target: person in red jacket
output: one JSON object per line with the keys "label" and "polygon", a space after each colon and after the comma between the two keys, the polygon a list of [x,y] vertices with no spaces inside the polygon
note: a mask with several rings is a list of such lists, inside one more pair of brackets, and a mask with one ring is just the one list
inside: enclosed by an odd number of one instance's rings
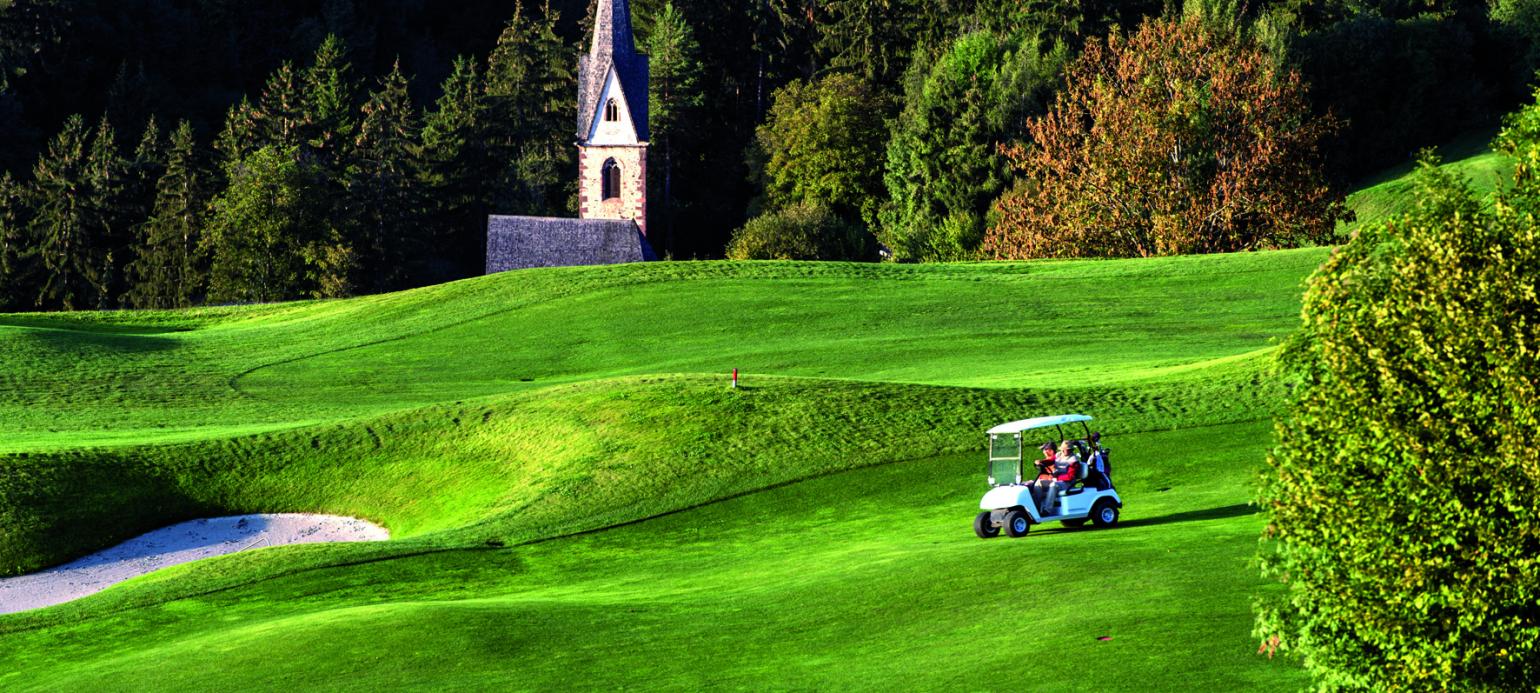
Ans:
{"label": "person in red jacket", "polygon": [[1041,509],[1043,503],[1044,495],[1053,480],[1056,459],[1055,448],[1051,442],[1042,445],[1043,458],[1035,463],[1038,471],[1037,477],[1029,483],[1030,492],[1034,503]]}
{"label": "person in red jacket", "polygon": [[1039,504],[1040,516],[1044,517],[1055,514],[1060,494],[1079,478],[1081,462],[1073,450],[1068,440],[1061,442],[1052,468],[1051,479],[1046,482],[1043,497]]}

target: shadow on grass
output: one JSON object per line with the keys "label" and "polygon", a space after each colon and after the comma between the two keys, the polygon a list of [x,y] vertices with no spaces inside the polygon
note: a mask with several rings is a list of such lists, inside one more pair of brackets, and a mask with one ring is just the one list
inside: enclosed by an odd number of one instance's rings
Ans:
{"label": "shadow on grass", "polygon": [[79,353],[93,350],[125,354],[154,352],[175,349],[181,344],[179,340],[155,334],[69,330],[46,328],[25,333],[27,337],[40,342],[57,351],[68,353]]}
{"label": "shadow on grass", "polygon": [[[1147,517],[1120,521],[1116,528],[1148,527],[1152,526],[1233,518],[1251,515],[1260,510],[1249,504],[1236,504],[1227,506],[1182,512],[1152,517]],[[1040,532],[1047,534],[1068,531],[1090,530],[1091,526],[1087,524],[1084,528],[1074,529],[1061,526],[1056,527],[1046,526]]]}
{"label": "shadow on grass", "polygon": [[1153,517],[1138,518],[1121,522],[1119,526],[1124,527],[1138,527],[1223,519],[1251,515],[1258,512],[1258,508],[1249,504],[1236,504],[1221,507],[1189,511]]}

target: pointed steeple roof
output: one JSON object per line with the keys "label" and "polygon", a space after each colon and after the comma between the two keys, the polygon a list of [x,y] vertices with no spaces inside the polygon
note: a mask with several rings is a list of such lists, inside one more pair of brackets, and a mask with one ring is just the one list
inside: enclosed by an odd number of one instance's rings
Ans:
{"label": "pointed steeple roof", "polygon": [[589,53],[579,59],[579,105],[577,131],[579,139],[586,139],[599,112],[598,102],[611,71],[616,73],[640,141],[648,140],[648,89],[649,67],[648,56],[636,52],[628,0],[597,0],[594,16],[594,32]]}
{"label": "pointed steeple roof", "polygon": [[590,52],[590,56],[606,56],[621,54],[635,54],[635,48],[628,0],[598,0],[594,16],[594,32]]}

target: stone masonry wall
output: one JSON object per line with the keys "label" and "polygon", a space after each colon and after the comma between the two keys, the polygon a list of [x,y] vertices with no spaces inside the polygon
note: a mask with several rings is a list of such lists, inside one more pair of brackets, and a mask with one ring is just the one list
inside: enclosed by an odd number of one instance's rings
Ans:
{"label": "stone masonry wall", "polygon": [[[600,146],[580,147],[579,166],[579,217],[583,219],[629,219],[634,221],[644,236],[647,232],[646,145],[640,146]],[[619,199],[603,200],[603,166],[608,159],[614,159],[621,167]]]}

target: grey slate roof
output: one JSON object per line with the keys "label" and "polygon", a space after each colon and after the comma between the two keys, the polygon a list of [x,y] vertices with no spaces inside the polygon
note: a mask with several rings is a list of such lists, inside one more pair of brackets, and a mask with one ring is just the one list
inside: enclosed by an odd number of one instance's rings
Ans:
{"label": "grey slate roof", "polygon": [[594,34],[590,52],[579,60],[579,82],[577,130],[579,140],[586,139],[598,111],[598,103],[611,67],[615,69],[640,141],[649,140],[649,117],[648,84],[650,68],[648,56],[637,52],[634,44],[628,0],[597,0],[594,25]]}
{"label": "grey slate roof", "polygon": [[494,215],[489,217],[486,274],[523,268],[613,264],[656,260],[653,250],[632,220],[573,219]]}

